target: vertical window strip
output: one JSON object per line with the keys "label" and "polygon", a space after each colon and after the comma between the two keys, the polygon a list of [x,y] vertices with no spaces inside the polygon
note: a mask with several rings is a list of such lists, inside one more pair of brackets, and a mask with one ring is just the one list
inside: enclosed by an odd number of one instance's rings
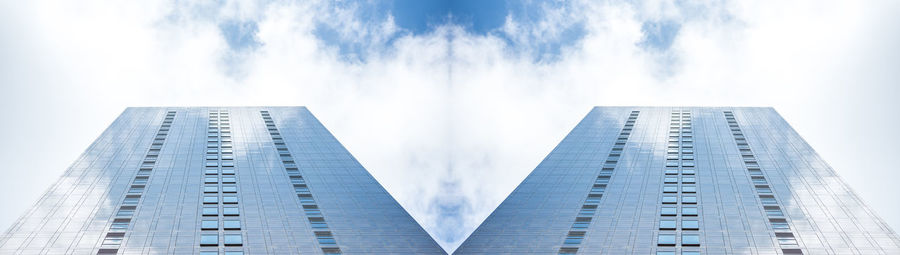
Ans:
{"label": "vertical window strip", "polygon": [[210,110],[208,114],[208,125],[206,138],[206,151],[202,179],[202,195],[200,217],[200,242],[201,252],[219,253],[221,248],[227,254],[243,254],[239,247],[243,247],[242,223],[238,197],[237,185],[238,181],[235,168],[234,152],[229,111],[224,110]]}
{"label": "vertical window strip", "polygon": [[724,115],[742,158],[743,163],[749,174],[756,193],[768,219],[771,228],[775,234],[776,240],[784,254],[803,254],[798,242],[792,232],[787,218],[783,212],[780,204],[772,190],[743,132],[735,117],[733,111],[723,111]]}
{"label": "vertical window strip", "polygon": [[329,228],[327,223],[310,190],[308,185],[300,172],[297,164],[286,145],[282,135],[279,131],[269,111],[263,110],[260,113],[285,169],[296,192],[308,221],[312,228],[318,244],[324,254],[342,254],[335,238]]}
{"label": "vertical window strip", "polygon": [[690,110],[684,109],[676,109],[670,113],[670,123],[666,138],[666,158],[664,170],[662,193],[658,225],[657,246],[660,247],[656,254],[672,254],[679,245],[683,252],[689,252],[694,255],[700,253],[690,248],[700,246],[699,224],[698,211],[700,204],[697,195],[698,190],[694,149],[694,140],[692,124],[692,114]]}
{"label": "vertical window strip", "polygon": [[631,111],[628,118],[618,136],[604,164],[591,187],[589,193],[576,217],[575,221],[567,234],[562,246],[559,250],[557,254],[577,254],[579,248],[588,230],[602,198],[609,183],[626,144],[632,132],[640,111]]}
{"label": "vertical window strip", "polygon": [[108,229],[107,233],[101,243],[97,254],[116,254],[124,239],[125,233],[128,230],[134,214],[141,201],[142,196],[149,182],[150,174],[156,165],[159,158],[161,149],[166,139],[176,115],[176,111],[167,111],[163,121],[160,126],[147,153],[141,163],[137,172],[130,185],[120,206],[117,211],[113,220]]}

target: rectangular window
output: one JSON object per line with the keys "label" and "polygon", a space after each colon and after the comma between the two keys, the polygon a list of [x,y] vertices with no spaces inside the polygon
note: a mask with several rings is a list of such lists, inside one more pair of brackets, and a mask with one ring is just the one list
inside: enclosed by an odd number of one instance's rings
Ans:
{"label": "rectangular window", "polygon": [[668,185],[663,187],[663,192],[666,193],[677,193],[678,191],[678,187],[673,185]]}
{"label": "rectangular window", "polygon": [[698,214],[698,208],[694,207],[683,207],[682,210],[682,215],[687,216],[697,216]]}
{"label": "rectangular window", "polygon": [[696,193],[696,186],[694,185],[684,185],[682,188],[682,192],[687,193]]}
{"label": "rectangular window", "polygon": [[227,207],[223,208],[223,215],[228,216],[238,216],[239,214],[239,208],[233,207]]}
{"label": "rectangular window", "polygon": [[675,230],[676,228],[676,221],[674,220],[660,220],[659,223],[659,229],[662,230]]}
{"label": "rectangular window", "polygon": [[201,223],[201,229],[204,230],[217,230],[218,228],[218,220],[202,220]]}
{"label": "rectangular window", "polygon": [[238,200],[236,196],[223,196],[222,199],[224,204],[237,204],[238,202]]}
{"label": "rectangular window", "polygon": [[112,231],[125,231],[128,227],[130,223],[130,219],[115,219],[110,227],[111,232]]}
{"label": "rectangular window", "polygon": [[217,246],[218,244],[218,235],[216,234],[203,234],[201,235],[200,244],[202,246]]}
{"label": "rectangular window", "polygon": [[218,197],[216,196],[204,196],[203,201],[204,204],[217,204],[218,202]]}
{"label": "rectangular window", "polygon": [[327,245],[331,246],[332,245],[336,245],[336,241],[333,237],[331,233],[331,232],[324,231],[320,231],[315,233],[317,240],[320,245]]}
{"label": "rectangular window", "polygon": [[689,204],[696,204],[697,202],[697,197],[695,196],[682,196],[682,203]]}
{"label": "rectangular window", "polygon": [[682,245],[685,246],[699,246],[700,244],[699,234],[682,234]]}
{"label": "rectangular window", "polygon": [[202,208],[202,215],[207,216],[217,216],[218,214],[218,208],[216,207],[206,207]]}
{"label": "rectangular window", "polygon": [[689,230],[698,230],[699,228],[699,222],[696,220],[682,220],[682,229]]}
{"label": "rectangular window", "polygon": [[776,230],[777,231],[786,231],[790,229],[789,225],[788,224],[785,219],[770,219],[770,222],[772,226],[772,228]]}
{"label": "rectangular window", "polygon": [[676,209],[678,208],[672,207],[663,207],[662,206],[660,215],[663,216],[675,216],[676,214]]}
{"label": "rectangular window", "polygon": [[583,240],[585,233],[586,232],[580,231],[570,231],[566,238],[564,242],[564,245],[576,245],[580,244]]}
{"label": "rectangular window", "polygon": [[229,246],[241,246],[242,244],[242,235],[240,234],[225,234],[224,237],[224,245]]}
{"label": "rectangular window", "polygon": [[658,245],[661,246],[674,246],[675,244],[675,235],[673,234],[659,234],[658,239]]}
{"label": "rectangular window", "polygon": [[784,215],[780,208],[776,206],[764,206],[765,211],[768,217],[783,217]]}
{"label": "rectangular window", "polygon": [[120,245],[122,242],[124,238],[124,233],[108,233],[106,237],[104,239],[102,243],[102,245]]}
{"label": "rectangular window", "polygon": [[139,201],[140,197],[140,195],[127,195],[123,202],[123,205],[137,205]]}
{"label": "rectangular window", "polygon": [[792,233],[776,233],[776,237],[780,245],[798,245],[798,243]]}
{"label": "rectangular window", "polygon": [[662,199],[662,203],[665,204],[673,204],[677,203],[677,197],[673,196],[663,196]]}
{"label": "rectangular window", "polygon": [[241,224],[239,220],[225,220],[224,223],[224,229],[229,230],[240,230],[241,228]]}

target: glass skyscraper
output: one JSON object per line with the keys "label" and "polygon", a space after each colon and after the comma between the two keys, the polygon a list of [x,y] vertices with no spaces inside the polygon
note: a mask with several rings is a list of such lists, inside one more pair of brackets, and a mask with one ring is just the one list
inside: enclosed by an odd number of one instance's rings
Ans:
{"label": "glass skyscraper", "polygon": [[442,249],[351,155],[305,107],[174,107],[170,108],[128,108],[73,164],[45,195],[0,237],[0,254],[376,254],[446,254]]}
{"label": "glass skyscraper", "polygon": [[658,107],[596,107],[590,112],[454,253],[462,254],[662,254],[900,254],[900,238],[871,210],[856,195],[793,129],[772,108]]}

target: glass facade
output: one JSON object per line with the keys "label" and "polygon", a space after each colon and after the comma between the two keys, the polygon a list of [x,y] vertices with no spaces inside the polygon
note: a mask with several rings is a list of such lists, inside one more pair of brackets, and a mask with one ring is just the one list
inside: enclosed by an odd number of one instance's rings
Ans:
{"label": "glass facade", "polygon": [[691,107],[595,107],[468,238],[453,254],[656,254],[660,255],[731,254],[900,254],[900,238],[875,213],[871,211],[795,131],[771,108]]}
{"label": "glass facade", "polygon": [[341,254],[446,254],[439,246],[377,182],[305,107],[171,107],[167,108],[128,108],[73,164],[45,195],[0,237],[0,254]]}

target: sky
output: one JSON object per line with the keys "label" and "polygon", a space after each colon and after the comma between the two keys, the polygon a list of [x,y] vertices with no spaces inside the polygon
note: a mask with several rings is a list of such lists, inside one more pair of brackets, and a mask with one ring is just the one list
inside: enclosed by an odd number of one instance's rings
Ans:
{"label": "sky", "polygon": [[652,0],[542,1],[316,1],[111,1],[0,0],[0,163],[0,228],[6,229],[47,190],[84,149],[128,106],[306,105],[394,197],[448,252],[454,250],[594,106],[773,106],[889,225],[900,230],[900,187],[894,152],[900,136],[896,129],[900,122],[900,33],[900,1],[863,0],[729,1]]}

